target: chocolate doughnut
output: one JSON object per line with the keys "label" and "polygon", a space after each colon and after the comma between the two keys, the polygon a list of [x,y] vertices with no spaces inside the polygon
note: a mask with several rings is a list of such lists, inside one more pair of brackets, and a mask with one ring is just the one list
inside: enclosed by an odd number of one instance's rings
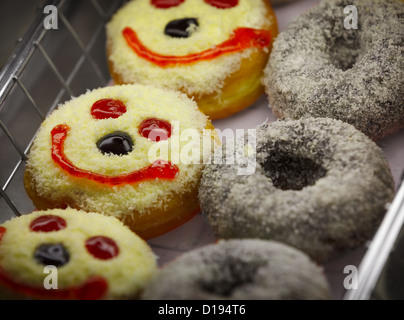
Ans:
{"label": "chocolate doughnut", "polygon": [[[297,119],[303,117],[330,117],[350,123],[374,140],[380,139],[401,129],[404,125],[404,3],[397,0],[328,0],[322,2],[292,22],[277,38],[267,66],[265,70],[264,82],[272,110],[278,117]],[[357,30],[349,15],[355,11],[344,10],[348,5],[356,7],[357,16]]]}
{"label": "chocolate doughnut", "polygon": [[185,254],[162,268],[149,283],[142,295],[141,299],[188,300],[232,300],[263,299],[268,300],[290,299],[298,300],[329,299],[331,296],[328,284],[321,268],[311,261],[307,255],[295,249],[280,243],[256,239],[234,239],[220,242],[200,248]]}
{"label": "chocolate doughnut", "polygon": [[[202,211],[219,238],[259,238],[280,241],[295,247],[301,250],[317,261],[322,262],[345,250],[353,248],[369,240],[378,226],[386,210],[386,206],[394,197],[394,183],[389,166],[380,148],[365,135],[350,125],[341,121],[327,118],[308,118],[299,120],[279,120],[273,123],[260,125],[256,132],[256,164],[255,173],[250,175],[238,175],[238,169],[245,164],[233,165],[225,163],[226,152],[216,154],[212,161],[204,169],[199,190],[199,197]],[[227,148],[226,143],[222,146],[223,150]]]}

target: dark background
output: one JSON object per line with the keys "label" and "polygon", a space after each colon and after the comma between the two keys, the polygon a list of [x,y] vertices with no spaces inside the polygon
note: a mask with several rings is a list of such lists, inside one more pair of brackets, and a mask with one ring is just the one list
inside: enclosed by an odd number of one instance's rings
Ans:
{"label": "dark background", "polygon": [[0,69],[2,68],[8,59],[16,45],[19,38],[24,35],[25,31],[27,30],[34,18],[36,13],[40,10],[41,5],[46,2],[44,0],[1,0],[0,5],[0,38],[1,42],[0,49]]}

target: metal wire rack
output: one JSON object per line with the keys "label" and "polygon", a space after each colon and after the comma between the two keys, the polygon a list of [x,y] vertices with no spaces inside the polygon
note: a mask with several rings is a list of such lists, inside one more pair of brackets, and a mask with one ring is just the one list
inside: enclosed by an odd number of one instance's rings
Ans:
{"label": "metal wire rack", "polygon": [[14,215],[18,216],[34,209],[23,189],[22,182],[22,175],[27,154],[37,130],[46,116],[50,112],[61,102],[72,96],[76,96],[83,93],[88,89],[106,85],[110,81],[105,55],[105,23],[111,16],[125,1],[92,0],[86,1],[53,0],[45,3],[43,7],[50,5],[57,7],[58,19],[57,29],[46,29],[43,22],[46,16],[43,12],[43,8],[39,8],[36,17],[28,31],[19,41],[14,51],[0,74],[0,159],[1,163],[0,178],[0,208],[1,212],[0,221],[3,222]]}

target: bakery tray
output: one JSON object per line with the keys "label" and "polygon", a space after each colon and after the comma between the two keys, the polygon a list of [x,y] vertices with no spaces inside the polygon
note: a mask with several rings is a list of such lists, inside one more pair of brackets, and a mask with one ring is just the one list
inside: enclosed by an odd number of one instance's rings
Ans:
{"label": "bakery tray", "polygon": [[[43,7],[39,8],[34,21],[23,37],[19,40],[12,54],[0,73],[0,224],[13,217],[29,213],[35,209],[25,192],[23,184],[23,174],[28,152],[37,131],[44,118],[60,103],[91,89],[111,84],[105,52],[105,24],[116,10],[127,1],[91,0],[86,1],[54,0],[44,2]],[[374,239],[365,245],[354,250],[347,252],[325,264],[324,269],[335,299],[393,299],[403,295],[404,280],[399,271],[403,262],[400,241],[404,236],[402,229],[404,218],[404,187],[398,190],[401,174],[404,169],[404,131],[377,142],[390,164],[398,191]],[[184,225],[162,236],[148,241],[156,255],[161,266],[187,251],[215,242],[216,239],[203,216],[200,214]],[[213,121],[214,126],[222,130],[229,128],[234,130],[253,128],[264,121],[275,122],[276,118],[271,112],[267,98],[263,95],[259,100],[247,109],[226,119]],[[274,7],[280,31],[284,30],[287,24],[309,8],[316,4],[319,0],[296,0]],[[58,29],[46,29],[43,22],[46,16],[42,9],[47,5],[54,5],[58,10]],[[343,286],[347,276],[345,266],[358,268],[358,284],[348,290]]]}

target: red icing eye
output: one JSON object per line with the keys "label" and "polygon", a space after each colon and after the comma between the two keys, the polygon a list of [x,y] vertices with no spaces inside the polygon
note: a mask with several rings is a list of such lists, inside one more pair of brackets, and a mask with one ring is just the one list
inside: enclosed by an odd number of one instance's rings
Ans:
{"label": "red icing eye", "polygon": [[93,118],[98,120],[111,118],[115,119],[126,113],[127,109],[123,102],[119,100],[109,99],[103,99],[96,101],[93,105],[91,109],[91,114]]}
{"label": "red icing eye", "polygon": [[157,142],[163,140],[167,140],[171,135],[172,128],[170,123],[164,120],[154,118],[150,118],[142,121],[139,127],[139,134],[144,137],[152,141]]}
{"label": "red icing eye", "polygon": [[184,2],[186,0],[151,0],[151,4],[157,8],[164,9],[177,6]]}
{"label": "red icing eye", "polygon": [[119,248],[115,241],[110,238],[103,236],[95,236],[86,240],[85,244],[88,252],[96,258],[103,260],[107,260],[116,257],[119,253]]}
{"label": "red icing eye", "polygon": [[52,215],[43,215],[33,220],[30,225],[30,230],[36,232],[47,232],[58,231],[63,229],[66,228],[66,221],[62,218],[58,216]]}
{"label": "red icing eye", "polygon": [[0,242],[1,240],[4,235],[6,231],[6,228],[1,226],[0,227]]}
{"label": "red icing eye", "polygon": [[226,9],[234,7],[238,5],[238,0],[204,0],[206,3],[212,6],[222,9]]}

